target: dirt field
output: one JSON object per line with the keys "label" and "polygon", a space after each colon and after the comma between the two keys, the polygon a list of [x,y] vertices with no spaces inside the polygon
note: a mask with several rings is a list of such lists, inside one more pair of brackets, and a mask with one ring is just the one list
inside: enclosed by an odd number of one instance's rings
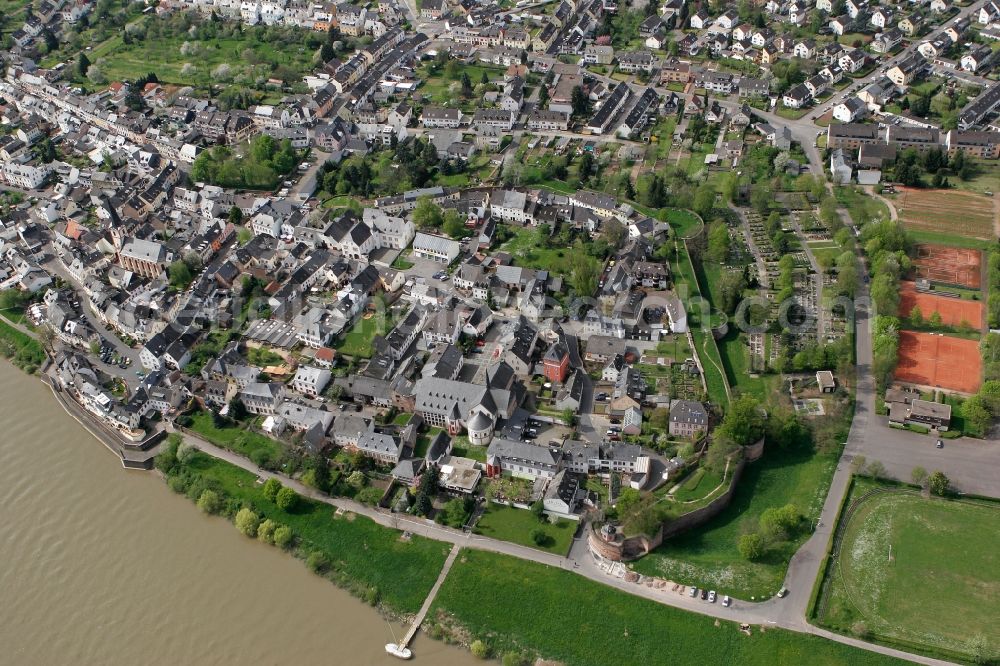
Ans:
{"label": "dirt field", "polygon": [[980,194],[957,190],[944,190],[900,188],[896,206],[904,226],[917,230],[954,234],[979,239],[994,239],[994,225],[995,213],[993,200]]}
{"label": "dirt field", "polygon": [[958,248],[932,244],[918,244],[916,248],[916,255],[913,260],[916,274],[929,280],[974,289],[981,289],[982,265],[982,252],[976,249]]}
{"label": "dirt field", "polygon": [[958,327],[964,322],[977,329],[981,328],[983,324],[984,305],[982,301],[974,301],[937,295],[930,293],[916,291],[914,282],[902,282],[900,292],[900,314],[907,317],[914,306],[918,306],[924,319],[928,319],[934,312],[939,312],[943,325]]}
{"label": "dirt field", "polygon": [[982,364],[977,341],[912,331],[899,331],[899,360],[895,376],[897,380],[929,387],[937,387],[967,393],[975,393],[981,384]]}

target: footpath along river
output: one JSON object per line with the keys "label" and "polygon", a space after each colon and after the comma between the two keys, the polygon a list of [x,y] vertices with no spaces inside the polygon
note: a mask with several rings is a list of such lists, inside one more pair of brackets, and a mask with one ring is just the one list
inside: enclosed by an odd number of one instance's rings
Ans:
{"label": "footpath along river", "polygon": [[[260,664],[335,665],[402,664],[384,653],[383,645],[391,640],[390,630],[378,612],[310,573],[300,561],[274,548],[244,538],[224,519],[203,516],[192,502],[171,492],[156,474],[123,470],[119,461],[62,410],[42,383],[0,360],[0,530],[0,596],[4,610],[0,627],[1,663],[16,665],[75,666]],[[416,665],[465,666],[477,661],[467,652],[420,636],[412,646]],[[394,624],[395,635],[402,636],[406,629]]]}

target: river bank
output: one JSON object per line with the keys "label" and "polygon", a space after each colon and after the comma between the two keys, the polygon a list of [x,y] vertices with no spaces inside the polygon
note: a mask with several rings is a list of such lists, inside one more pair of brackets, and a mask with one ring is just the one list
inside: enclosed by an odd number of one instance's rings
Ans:
{"label": "river bank", "polygon": [[[386,561],[381,562],[373,575],[368,564],[373,557],[392,550],[384,545],[403,541],[401,529],[429,537],[444,554],[443,542],[460,543],[464,546],[498,553],[507,563],[502,568],[515,571],[509,581],[524,580],[537,575],[539,570],[553,576],[569,575],[575,584],[551,591],[563,598],[568,594],[578,608],[567,616],[561,611],[557,616],[563,628],[578,622],[577,615],[586,614],[579,606],[580,601],[593,598],[596,589],[610,596],[601,602],[617,612],[623,612],[640,602],[652,609],[662,609],[666,615],[688,618],[690,622],[681,623],[673,634],[673,644],[697,646],[705,640],[695,621],[714,621],[706,615],[720,615],[722,626],[731,628],[744,618],[771,631],[780,631],[785,643],[796,647],[794,653],[813,645],[821,653],[843,655],[856,653],[860,663],[893,663],[889,661],[871,661],[872,655],[863,654],[856,641],[837,640],[850,646],[840,646],[808,636],[813,628],[802,629],[792,625],[793,631],[766,628],[766,611],[730,609],[723,616],[714,607],[682,610],[663,607],[688,605],[674,599],[654,599],[655,603],[637,600],[636,596],[649,596],[644,588],[629,586],[587,567],[584,558],[575,561],[582,566],[574,573],[557,569],[571,567],[575,562],[509,543],[465,534],[403,516],[379,514],[348,500],[317,496],[315,492],[288,478],[260,470],[247,460],[223,450],[212,450],[211,459],[249,476],[239,481],[240,489],[256,488],[258,473],[268,479],[275,477],[325,506],[315,510],[322,520],[311,517],[305,531],[312,546],[325,539],[326,565],[317,568],[323,573],[335,571],[334,581],[361,592],[359,596],[371,602],[384,601],[386,608],[401,613],[410,613],[425,584],[415,585],[407,592],[402,592],[391,584],[381,587],[394,575],[398,578],[404,575]],[[537,616],[519,595],[503,596],[494,594],[490,603],[498,617],[509,618],[518,626],[507,635],[518,637],[514,643],[518,650],[544,657],[559,655],[561,651],[553,636],[541,641]],[[449,616],[447,622],[439,623],[440,617],[435,617],[427,629],[430,636],[472,645],[477,641],[495,641],[496,632],[511,621],[506,620],[495,628],[483,623],[469,607],[460,605],[452,608],[441,606]],[[337,513],[331,511],[330,506],[371,517],[370,532],[379,537],[344,540],[330,527]],[[264,513],[258,496],[233,493],[234,511],[245,504]],[[419,577],[433,580],[440,568],[435,557],[418,566]],[[774,648],[773,644],[763,643],[752,652],[757,660]],[[492,597],[470,589],[467,594],[478,604]],[[533,602],[546,617],[551,605],[536,597]],[[566,663],[591,663],[585,658],[566,655]],[[423,646],[419,641],[413,652],[426,654],[436,650]],[[444,581],[443,592],[450,590],[450,576]],[[237,478],[233,471],[227,470],[221,476]],[[654,660],[649,663],[674,663],[664,655],[662,662]],[[217,449],[204,442],[196,442],[196,446]],[[622,653],[622,659],[631,659],[630,653]],[[291,523],[290,516],[276,516]],[[441,630],[440,625],[447,625],[451,631]],[[519,584],[508,584],[515,592]],[[466,560],[463,550],[459,565]],[[345,517],[345,523],[352,523],[351,517]],[[245,542],[246,538],[230,530]],[[873,646],[874,651],[887,651]],[[307,563],[311,553],[305,553]]]}
{"label": "river bank", "polygon": [[[0,502],[4,507],[5,538],[0,545],[0,584],[7,608],[17,609],[0,626],[0,637],[9,663],[27,666],[57,664],[99,664],[105,666],[189,664],[288,663],[323,666],[338,662],[337,655],[350,655],[350,663],[388,666],[400,663],[384,653],[383,645],[393,637],[380,614],[334,586],[319,581],[303,565],[273,547],[251,541],[171,492],[162,482],[149,475],[124,473],[119,462],[95,446],[89,435],[52,403],[48,387],[6,363],[0,363],[0,423],[5,433],[0,439]],[[465,651],[419,636],[413,650],[428,663],[470,666],[475,660]],[[407,628],[394,624],[392,629],[399,637]]]}

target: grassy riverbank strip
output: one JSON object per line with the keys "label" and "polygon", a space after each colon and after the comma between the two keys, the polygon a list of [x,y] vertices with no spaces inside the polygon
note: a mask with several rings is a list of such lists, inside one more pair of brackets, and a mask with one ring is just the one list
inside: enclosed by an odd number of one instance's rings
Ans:
{"label": "grassy riverbank strip", "polygon": [[616,590],[567,571],[488,552],[463,550],[445,581],[425,624],[431,636],[466,642],[481,641],[495,657],[512,653],[535,655],[575,666],[602,666],[609,663],[691,665],[714,664],[789,664],[879,666],[906,662],[820,638],[779,629],[753,627],[751,637],[740,632],[737,624],[672,608]]}
{"label": "grassy riverbank strip", "polygon": [[16,329],[5,321],[0,318],[0,354],[12,362],[15,366],[32,375],[45,360],[45,351],[40,343],[28,335]]}
{"label": "grassy riverbank strip", "polygon": [[291,507],[282,509],[280,498],[271,500],[254,474],[200,452],[183,450],[171,459],[158,458],[157,466],[166,476],[168,486],[206,508],[200,500],[207,489],[219,497],[216,512],[232,520],[242,508],[250,508],[261,521],[269,520],[292,529],[293,538],[288,550],[307,562],[310,568],[369,603],[400,614],[415,614],[433,585],[447,555],[448,545],[415,535],[403,541],[401,532],[383,527],[366,518],[348,512],[338,516],[333,506],[298,496]]}

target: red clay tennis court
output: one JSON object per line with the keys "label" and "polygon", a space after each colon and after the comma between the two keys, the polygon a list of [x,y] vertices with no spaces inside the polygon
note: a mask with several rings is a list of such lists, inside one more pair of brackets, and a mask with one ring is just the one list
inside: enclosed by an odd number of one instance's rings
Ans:
{"label": "red clay tennis court", "polygon": [[942,324],[957,327],[964,322],[979,330],[983,323],[984,305],[982,301],[975,301],[937,295],[930,293],[916,291],[914,282],[901,282],[900,297],[900,313],[904,316],[908,316],[915,305],[919,307],[922,317],[926,320],[935,312],[940,313]]}
{"label": "red clay tennis court", "polygon": [[933,282],[940,282],[975,289],[981,288],[981,273],[982,255],[980,250],[965,248],[960,248],[929,244],[918,244],[916,248],[916,256],[913,263],[916,274]]}
{"label": "red clay tennis court", "polygon": [[924,386],[935,387],[973,394],[979,389],[982,370],[978,341],[926,333],[899,331],[899,360],[895,374],[897,380]]}

